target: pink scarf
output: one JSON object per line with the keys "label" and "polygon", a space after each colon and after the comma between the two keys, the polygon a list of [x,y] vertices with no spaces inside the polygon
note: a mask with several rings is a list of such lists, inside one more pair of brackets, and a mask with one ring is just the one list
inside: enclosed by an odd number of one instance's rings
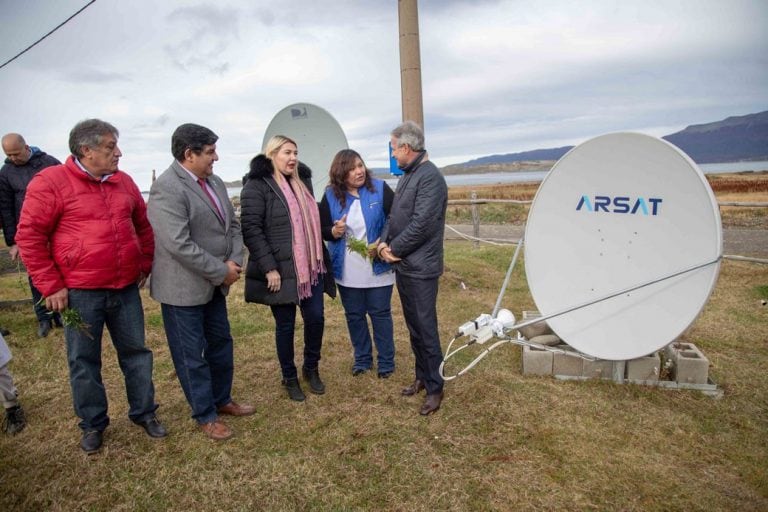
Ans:
{"label": "pink scarf", "polygon": [[276,170],[275,177],[286,199],[288,206],[293,235],[292,240],[292,250],[297,279],[297,285],[298,295],[300,300],[311,297],[311,289],[318,281],[318,276],[326,272],[323,260],[322,244],[319,215],[317,204],[311,194],[298,177],[288,179]]}

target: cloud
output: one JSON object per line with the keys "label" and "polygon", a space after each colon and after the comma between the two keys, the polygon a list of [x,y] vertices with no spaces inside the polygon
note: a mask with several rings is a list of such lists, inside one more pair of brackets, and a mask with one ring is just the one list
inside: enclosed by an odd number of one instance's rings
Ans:
{"label": "cloud", "polygon": [[188,6],[177,8],[166,16],[166,20],[171,27],[176,27],[180,32],[169,31],[167,35],[180,34],[177,39],[164,45],[164,49],[174,65],[182,71],[189,71],[201,68],[219,74],[224,74],[229,68],[229,62],[220,62],[231,43],[239,38],[238,20],[241,14],[239,10],[233,7],[220,7],[215,4],[201,4],[196,6]]}
{"label": "cloud", "polygon": [[62,78],[66,81],[80,84],[87,83],[102,85],[120,83],[129,83],[133,81],[132,77],[128,74],[110,71],[106,71],[89,66],[75,68],[67,67],[61,74]]}

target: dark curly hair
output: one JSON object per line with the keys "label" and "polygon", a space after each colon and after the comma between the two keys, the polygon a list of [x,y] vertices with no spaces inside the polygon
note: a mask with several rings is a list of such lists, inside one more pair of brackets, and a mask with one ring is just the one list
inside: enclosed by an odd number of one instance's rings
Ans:
{"label": "dark curly hair", "polygon": [[356,159],[360,159],[365,168],[366,176],[364,185],[369,191],[373,192],[375,188],[372,182],[372,177],[370,171],[359,153],[350,149],[345,149],[338,152],[335,156],[331,164],[329,172],[329,184],[326,186],[331,189],[334,195],[340,203],[343,209],[346,205],[346,193],[347,189],[346,182],[346,178],[349,172],[354,169]]}

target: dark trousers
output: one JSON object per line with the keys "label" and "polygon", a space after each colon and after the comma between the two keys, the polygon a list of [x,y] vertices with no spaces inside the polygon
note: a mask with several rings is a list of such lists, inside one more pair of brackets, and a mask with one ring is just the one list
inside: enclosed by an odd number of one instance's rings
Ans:
{"label": "dark trousers", "polygon": [[217,418],[217,408],[231,402],[231,391],[233,379],[233,340],[231,336],[227,313],[226,298],[217,287],[209,303],[196,306],[175,306],[162,303],[161,308],[166,335],[174,366],[182,388],[192,411],[192,417],[200,424],[209,423]]}
{"label": "dark trousers", "polygon": [[[312,286],[312,293],[311,297],[301,300],[299,306],[304,322],[304,356],[303,367],[310,370],[317,368],[321,357],[321,353],[324,323],[323,282],[322,275],[318,283]],[[281,369],[283,379],[290,379],[297,378],[297,369],[294,362],[294,337],[296,308],[296,304],[271,305],[271,310],[276,322],[275,336],[277,353]]]}
{"label": "dark trousers", "polygon": [[396,283],[401,302],[406,323],[410,336],[410,340],[415,359],[415,377],[424,383],[427,394],[434,394],[441,393],[443,389],[443,380],[439,372],[439,367],[443,359],[439,336],[436,307],[438,288],[438,278],[428,279],[421,279],[404,276],[397,272],[396,277]]}
{"label": "dark trousers", "polygon": [[103,330],[106,325],[117,354],[118,362],[123,374],[129,406],[128,417],[135,422],[145,421],[154,416],[158,406],[154,400],[154,388],[152,380],[153,354],[145,344],[144,319],[141,299],[136,284],[117,290],[100,289],[94,290],[70,289],[68,296],[69,307],[78,311],[85,324],[81,329],[71,325],[65,328],[71,388],[75,412],[81,419],[79,425],[81,429],[103,431],[109,423],[107,395],[101,376],[102,362],[101,355]]}

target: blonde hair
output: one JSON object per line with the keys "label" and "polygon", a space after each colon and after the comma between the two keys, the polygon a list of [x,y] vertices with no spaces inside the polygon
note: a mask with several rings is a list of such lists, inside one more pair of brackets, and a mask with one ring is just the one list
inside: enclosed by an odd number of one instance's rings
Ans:
{"label": "blonde hair", "polygon": [[[268,140],[264,148],[264,155],[272,162],[273,176],[276,181],[281,181],[285,179],[283,175],[276,167],[274,161],[274,157],[279,151],[281,147],[287,143],[291,143],[298,148],[298,144],[292,139],[284,135],[275,135]],[[298,162],[297,160],[296,175],[295,174],[297,184],[303,191],[307,190],[302,181],[298,175],[299,170]]]}

